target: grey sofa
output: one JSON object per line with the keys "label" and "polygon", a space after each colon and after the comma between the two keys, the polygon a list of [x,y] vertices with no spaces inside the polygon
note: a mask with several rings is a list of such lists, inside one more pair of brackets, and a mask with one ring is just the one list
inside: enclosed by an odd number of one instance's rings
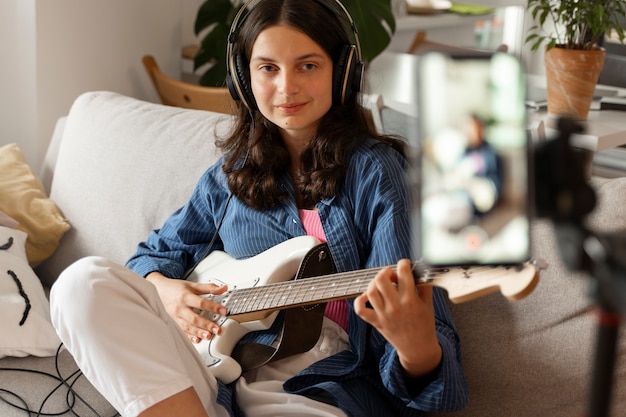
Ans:
{"label": "grey sofa", "polygon": [[[49,287],[63,268],[81,256],[97,254],[123,263],[150,230],[159,226],[170,213],[185,201],[200,174],[216,159],[213,137],[228,126],[228,116],[201,111],[180,109],[141,101],[110,92],[90,92],[82,95],[76,100],[68,116],[59,121],[43,167],[42,178],[55,202],[72,225],[54,255],[37,268],[38,277]],[[464,365],[470,387],[470,401],[466,410],[453,414],[464,417],[570,417],[585,414],[595,345],[596,323],[589,289],[593,282],[586,274],[567,271],[561,261],[552,225],[546,220],[534,220],[533,225],[533,252],[535,257],[545,259],[550,266],[542,272],[538,287],[524,300],[512,302],[496,293],[466,303],[451,306],[462,338]],[[592,182],[600,198],[597,208],[588,220],[596,230],[626,230],[626,211],[623,204],[626,194],[626,179],[593,178]],[[68,401],[75,404],[76,414],[83,416],[111,416],[116,413],[83,377],[72,386],[79,398],[68,395],[68,386],[60,387],[45,404],[43,412],[52,413],[66,410]],[[35,411],[59,382],[40,374],[0,370],[0,389],[15,392],[25,399]],[[611,416],[626,416],[626,344],[620,339]],[[54,357],[42,358],[0,358],[0,368],[32,369],[57,374]],[[73,382],[76,366],[68,353],[63,350],[58,359],[59,373]],[[0,402],[0,417],[15,417],[29,415]],[[90,410],[81,399],[96,411]]]}

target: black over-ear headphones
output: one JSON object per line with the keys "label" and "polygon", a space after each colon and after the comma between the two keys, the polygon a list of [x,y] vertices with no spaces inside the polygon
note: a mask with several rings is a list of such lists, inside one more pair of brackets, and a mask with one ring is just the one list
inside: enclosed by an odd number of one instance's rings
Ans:
{"label": "black over-ear headphones", "polygon": [[[334,65],[332,90],[333,94],[333,103],[342,104],[353,94],[361,90],[363,67],[360,44],[355,23],[345,7],[339,0],[333,0],[342,11],[352,30],[355,43],[345,45]],[[233,46],[237,41],[240,24],[244,21],[247,16],[245,12],[250,6],[252,2],[261,0],[247,0],[239,10],[234,19],[228,35],[226,84],[233,99],[240,100],[244,106],[250,110],[257,110],[257,105],[250,84],[249,64],[243,53],[233,54]],[[328,0],[315,0],[342,19],[337,10],[325,2]]]}

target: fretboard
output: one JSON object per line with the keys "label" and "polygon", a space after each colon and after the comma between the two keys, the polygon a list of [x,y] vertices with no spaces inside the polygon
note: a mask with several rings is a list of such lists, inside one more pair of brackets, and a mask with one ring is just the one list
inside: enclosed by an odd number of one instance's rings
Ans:
{"label": "fretboard", "polygon": [[[235,289],[228,292],[222,302],[228,309],[228,316],[271,310],[275,310],[331,301],[331,300],[351,298],[361,294],[366,290],[369,283],[383,267],[339,273],[284,282],[272,283],[258,287]],[[420,281],[427,282],[431,280],[428,273],[422,270]],[[414,263],[414,272],[417,265]],[[395,270],[395,265],[391,267]]]}

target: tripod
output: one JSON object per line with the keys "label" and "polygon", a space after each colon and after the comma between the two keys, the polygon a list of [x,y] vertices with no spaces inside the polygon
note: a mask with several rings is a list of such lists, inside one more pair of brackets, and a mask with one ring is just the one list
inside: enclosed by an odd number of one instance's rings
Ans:
{"label": "tripod", "polygon": [[626,258],[626,234],[594,235],[578,226],[557,224],[556,229],[560,247],[564,248],[563,257],[569,269],[587,270],[594,279],[590,281],[591,293],[595,303],[597,328],[595,355],[589,389],[588,407],[584,417],[608,417],[612,394],[614,369],[619,331],[626,303],[626,265],[621,264]]}
{"label": "tripod", "polygon": [[607,417],[609,413],[613,384],[613,378],[618,336],[623,314],[626,310],[626,233],[595,234],[585,228],[583,218],[594,209],[596,201],[595,191],[588,185],[584,175],[585,154],[569,146],[570,134],[582,131],[582,127],[572,120],[564,118],[559,120],[559,136],[556,140],[547,142],[535,150],[535,183],[536,209],[538,217],[547,217],[553,220],[562,258],[568,269],[588,272],[593,279],[591,283],[591,294],[597,308],[597,332],[595,356],[592,371],[587,411],[584,417]]}

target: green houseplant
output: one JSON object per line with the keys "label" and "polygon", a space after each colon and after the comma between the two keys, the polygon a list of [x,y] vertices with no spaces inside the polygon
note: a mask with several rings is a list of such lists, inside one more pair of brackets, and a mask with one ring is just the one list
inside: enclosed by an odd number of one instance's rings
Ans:
{"label": "green houseplant", "polygon": [[[572,116],[580,120],[586,120],[592,100],[596,83],[604,62],[605,50],[597,44],[604,34],[613,33],[622,43],[625,37],[622,20],[626,14],[626,2],[622,0],[528,0],[527,5],[535,24],[530,29],[531,33],[526,37],[526,42],[531,44],[531,50],[536,50],[543,45],[545,49],[545,56],[548,109],[548,114]],[[572,91],[575,86],[579,91]]]}
{"label": "green houseplant", "polygon": [[[200,48],[194,58],[194,71],[206,65],[207,69],[200,78],[199,83],[205,86],[216,86],[220,87],[225,85],[227,36],[232,22],[243,1],[217,0],[206,0],[200,7],[197,14],[194,28],[196,35],[201,36]],[[391,0],[341,0],[342,4],[346,7],[356,24],[364,61],[368,62],[385,49],[390,42],[395,29],[395,20],[391,7]]]}

